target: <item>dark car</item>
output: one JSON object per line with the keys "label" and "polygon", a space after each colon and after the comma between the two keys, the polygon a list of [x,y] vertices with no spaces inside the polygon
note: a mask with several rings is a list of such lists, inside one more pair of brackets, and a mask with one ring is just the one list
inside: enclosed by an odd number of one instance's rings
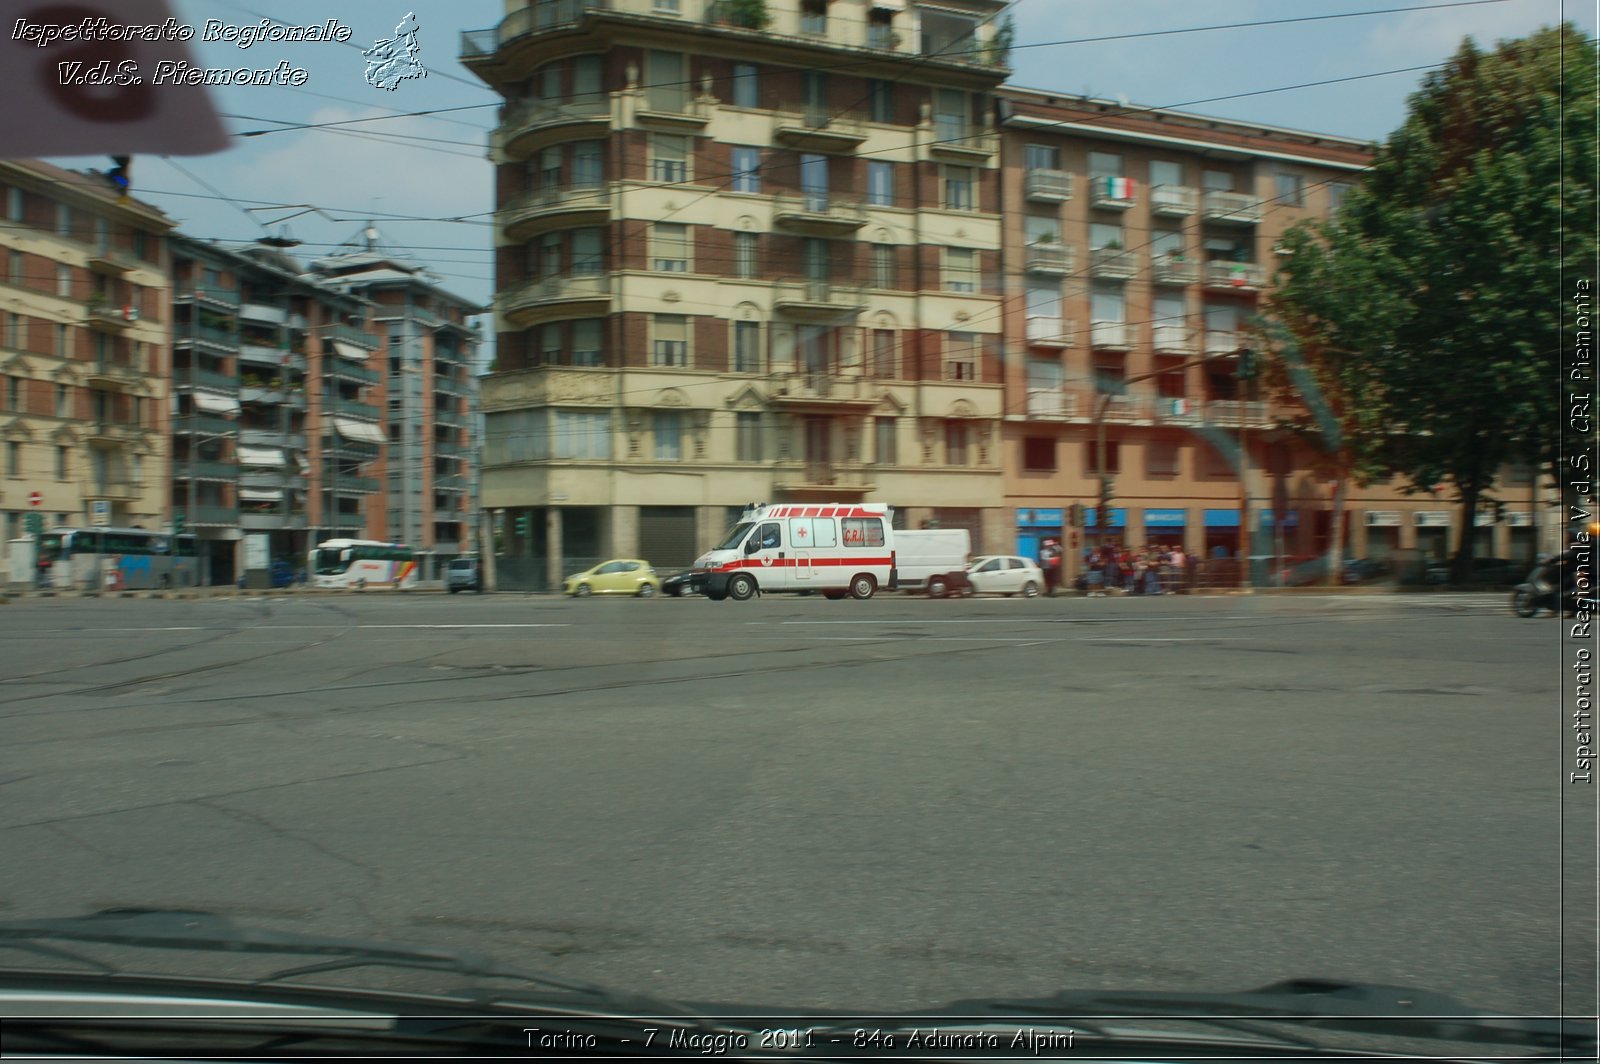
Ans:
{"label": "dark car", "polygon": [[1343,582],[1348,585],[1380,581],[1390,577],[1390,567],[1385,561],[1368,558],[1349,559],[1343,565]]}
{"label": "dark car", "polygon": [[[274,589],[288,588],[297,582],[303,582],[303,573],[298,572],[289,562],[278,560],[270,563],[268,571],[269,581],[269,586]],[[243,573],[239,576],[237,584],[238,588],[243,589],[247,587],[247,573]]]}
{"label": "dark car", "polygon": [[[1470,574],[1464,584],[1503,586],[1515,585],[1524,579],[1530,567],[1527,563],[1492,557],[1472,559]],[[1427,564],[1425,572],[1425,582],[1430,585],[1442,585],[1451,583],[1452,561],[1446,560]]]}
{"label": "dark car", "polygon": [[662,590],[665,594],[675,597],[683,597],[704,594],[707,573],[703,571],[688,570],[666,578],[662,584]]}

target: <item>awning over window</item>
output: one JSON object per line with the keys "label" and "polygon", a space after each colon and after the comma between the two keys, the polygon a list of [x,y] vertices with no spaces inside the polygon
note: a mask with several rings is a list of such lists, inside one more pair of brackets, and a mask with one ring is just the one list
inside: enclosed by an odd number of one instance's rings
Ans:
{"label": "awning over window", "polygon": [[244,466],[269,467],[283,467],[286,463],[284,455],[281,449],[242,446],[238,448],[240,464]]}
{"label": "awning over window", "polygon": [[367,351],[353,344],[336,339],[331,341],[336,355],[353,361],[366,362],[370,356]]}
{"label": "awning over window", "polygon": [[240,501],[251,502],[273,502],[282,500],[283,494],[282,489],[244,488],[240,488],[239,493]]}
{"label": "awning over window", "polygon": [[239,413],[240,408],[240,402],[235,397],[218,395],[197,390],[193,395],[193,402],[198,409],[206,413],[227,414]]}
{"label": "awning over window", "polygon": [[334,418],[334,424],[339,435],[350,441],[373,444],[382,444],[386,442],[386,437],[382,429],[373,424],[345,418]]}

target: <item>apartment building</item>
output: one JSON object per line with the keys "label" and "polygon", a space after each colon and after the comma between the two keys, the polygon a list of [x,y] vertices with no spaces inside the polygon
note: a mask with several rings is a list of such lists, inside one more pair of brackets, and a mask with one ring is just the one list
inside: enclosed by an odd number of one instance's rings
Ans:
{"label": "apartment building", "polygon": [[24,533],[26,513],[40,513],[46,525],[164,527],[170,516],[166,482],[169,417],[167,236],[174,224],[160,211],[135,199],[121,197],[103,175],[74,173],[37,160],[0,160],[0,409],[0,551]]}
{"label": "apartment building", "polygon": [[[1348,139],[1008,87],[1001,105],[1006,318],[1005,494],[1017,551],[1033,555],[1042,539],[1181,545],[1191,553],[1311,554],[1327,549],[1334,533],[1333,473],[1322,454],[1278,427],[1294,410],[1274,405],[1248,372],[1251,326],[1281,258],[1283,233],[1294,224],[1332,214],[1370,160],[1372,146]],[[1405,548],[1440,559],[1455,549],[1450,527],[1460,519],[1445,496],[1406,495],[1395,482],[1349,489],[1345,523],[1347,556],[1385,557]],[[1555,496],[1537,493],[1528,470],[1507,469],[1500,486],[1512,503],[1500,514],[1480,515],[1478,554],[1521,558],[1554,546],[1561,526]],[[1075,503],[1088,509],[1088,527],[1076,537],[1063,512]],[[1112,501],[1105,526],[1097,519],[1104,475]]]}
{"label": "apartment building", "polygon": [[1000,158],[992,96],[1006,72],[994,29],[998,0],[954,0],[934,6],[908,2],[564,0],[512,7],[497,28],[464,34],[462,62],[507,100],[490,147],[497,174],[497,365],[484,382],[483,504],[495,514],[501,585],[547,587],[586,558],[639,555],[665,566],[688,564],[750,501],[867,499],[894,504],[901,523],[970,527],[976,543],[1001,545],[1009,536],[1001,478],[1003,381]]}
{"label": "apartment building", "polygon": [[[370,305],[369,339],[377,349],[370,365],[362,366],[363,377],[375,386],[382,405],[369,411],[381,427],[370,472],[358,479],[378,493],[366,518],[370,537],[408,544],[417,551],[422,580],[438,580],[450,558],[479,550],[477,487],[478,354],[479,330],[470,319],[487,310],[441,287],[433,275],[387,245],[377,227],[369,224],[360,236],[331,255],[312,261],[309,274],[325,289],[345,293]],[[339,417],[366,416],[342,397],[335,401]],[[345,436],[339,452],[345,462],[355,457],[348,449],[354,442]]]}
{"label": "apartment building", "polygon": [[364,299],[317,282],[285,251],[265,244],[240,252],[178,235],[172,242],[173,435],[171,472],[173,513],[200,538],[212,583],[232,583],[247,561],[239,545],[247,536],[265,536],[269,557],[299,563],[316,541],[337,536],[368,537],[381,522],[380,480],[370,467],[383,458],[383,376],[371,365],[378,343],[367,330],[368,306]]}

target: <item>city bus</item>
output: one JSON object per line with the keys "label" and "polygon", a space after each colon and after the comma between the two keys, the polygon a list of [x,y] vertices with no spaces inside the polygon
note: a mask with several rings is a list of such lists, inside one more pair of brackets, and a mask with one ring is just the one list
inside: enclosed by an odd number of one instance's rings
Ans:
{"label": "city bus", "polygon": [[136,528],[59,528],[39,534],[35,543],[40,586],[61,590],[142,590],[192,587],[200,585],[201,564],[195,535],[176,535]]}
{"label": "city bus", "polygon": [[356,539],[330,539],[320,543],[309,552],[307,566],[313,586],[320,588],[350,588],[383,587],[406,589],[415,587],[418,579],[418,569],[414,550],[404,545]]}

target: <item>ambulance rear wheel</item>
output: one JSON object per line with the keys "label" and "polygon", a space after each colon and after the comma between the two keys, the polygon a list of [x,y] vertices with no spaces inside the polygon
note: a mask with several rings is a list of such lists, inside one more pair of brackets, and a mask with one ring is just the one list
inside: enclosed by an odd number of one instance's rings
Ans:
{"label": "ambulance rear wheel", "polygon": [[853,598],[860,600],[871,599],[876,589],[876,583],[874,577],[870,574],[863,573],[855,575],[851,580],[849,592]]}
{"label": "ambulance rear wheel", "polygon": [[746,574],[737,574],[728,581],[727,592],[729,597],[737,601],[744,601],[750,599],[756,591],[756,584],[754,579]]}

